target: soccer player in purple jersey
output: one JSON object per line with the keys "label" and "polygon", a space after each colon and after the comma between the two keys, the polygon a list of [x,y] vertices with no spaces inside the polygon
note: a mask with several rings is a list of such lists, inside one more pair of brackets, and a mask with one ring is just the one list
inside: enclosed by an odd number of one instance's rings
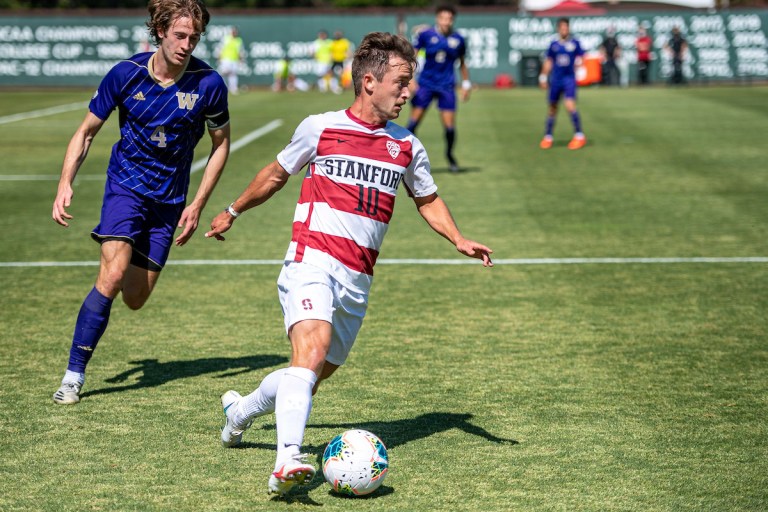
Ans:
{"label": "soccer player in purple jersey", "polygon": [[586,143],[586,137],[582,131],[580,117],[576,105],[576,82],[575,69],[580,65],[584,53],[578,40],[570,36],[569,19],[562,18],[557,21],[558,38],[551,43],[547,51],[546,58],[539,78],[540,86],[546,89],[549,84],[548,101],[548,111],[545,135],[540,144],[541,149],[548,149],[552,147],[553,141],[553,132],[558,106],[561,96],[565,97],[564,104],[570,115],[574,130],[574,135],[567,148],[574,150],[582,148]]}
{"label": "soccer player in purple jersey", "polygon": [[[147,27],[158,49],[154,52],[140,53],[115,65],[106,75],[89,105],[89,112],[69,143],[64,159],[57,194],[53,204],[52,218],[65,228],[73,216],[67,212],[73,197],[72,183],[96,135],[114,109],[119,112],[120,139],[113,147],[108,169],[100,222],[90,236],[101,245],[100,267],[95,285],[83,302],[76,322],[67,369],[60,387],[53,395],[54,403],[74,404],[79,402],[87,365],[99,340],[106,329],[113,300],[122,292],[123,302],[132,310],[140,309],[150,296],[168,256],[172,244],[184,245],[196,230],[201,213],[222,172],[229,154],[230,134],[227,89],[220,75],[207,64],[192,55],[211,17],[201,0],[149,0]],[[207,126],[213,147],[200,184],[192,203],[186,205],[193,151]],[[174,241],[175,227],[184,228]]]}
{"label": "soccer player in purple jersey", "polygon": [[436,9],[435,26],[420,32],[413,43],[416,51],[425,50],[425,64],[418,77],[418,87],[412,100],[411,112],[407,127],[413,134],[432,100],[437,99],[446,142],[446,155],[451,172],[458,172],[460,169],[454,156],[456,108],[455,77],[455,64],[458,59],[462,80],[462,101],[468,101],[472,86],[465,60],[466,45],[464,39],[459,33],[452,31],[456,12],[451,6],[441,6]]}

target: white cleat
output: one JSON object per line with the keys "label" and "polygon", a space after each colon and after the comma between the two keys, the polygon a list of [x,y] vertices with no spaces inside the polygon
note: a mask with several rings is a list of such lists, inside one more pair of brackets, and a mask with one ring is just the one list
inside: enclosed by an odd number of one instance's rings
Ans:
{"label": "white cleat", "polygon": [[63,405],[77,404],[81,400],[79,395],[82,384],[74,382],[64,382],[53,395],[53,401],[58,404]]}
{"label": "white cleat", "polygon": [[277,494],[284,497],[294,486],[299,486],[310,483],[314,477],[316,472],[315,468],[307,462],[308,454],[297,454],[282,465],[278,469],[270,475],[268,487],[268,494]]}
{"label": "white cleat", "polygon": [[221,396],[221,401],[226,420],[221,432],[221,439],[223,447],[234,447],[241,444],[243,432],[249,428],[252,424],[253,420],[248,421],[245,425],[239,425],[234,422],[233,419],[237,406],[242,397],[240,394],[230,389]]}

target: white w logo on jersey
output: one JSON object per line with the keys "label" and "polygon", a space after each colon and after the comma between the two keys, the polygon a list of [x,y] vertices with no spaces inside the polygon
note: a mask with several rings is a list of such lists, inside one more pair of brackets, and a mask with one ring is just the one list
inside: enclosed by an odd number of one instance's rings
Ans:
{"label": "white w logo on jersey", "polygon": [[179,108],[182,109],[191,110],[194,106],[196,102],[199,97],[199,94],[179,92],[176,92]]}

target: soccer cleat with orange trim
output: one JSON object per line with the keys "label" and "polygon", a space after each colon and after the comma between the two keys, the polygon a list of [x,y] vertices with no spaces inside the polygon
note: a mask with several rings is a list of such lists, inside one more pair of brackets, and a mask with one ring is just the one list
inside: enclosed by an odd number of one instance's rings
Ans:
{"label": "soccer cleat with orange trim", "polygon": [[296,454],[278,468],[279,469],[270,475],[268,486],[268,494],[277,494],[284,497],[294,486],[306,484],[311,482],[315,475],[316,471],[312,465],[307,463],[308,454]]}
{"label": "soccer cleat with orange trim", "polygon": [[577,150],[583,148],[586,144],[586,137],[582,135],[575,135],[571,140],[568,145],[568,149],[573,150]]}
{"label": "soccer cleat with orange trim", "polygon": [[541,140],[540,145],[539,145],[541,149],[549,149],[553,146],[553,141],[552,137],[548,136],[546,136]]}

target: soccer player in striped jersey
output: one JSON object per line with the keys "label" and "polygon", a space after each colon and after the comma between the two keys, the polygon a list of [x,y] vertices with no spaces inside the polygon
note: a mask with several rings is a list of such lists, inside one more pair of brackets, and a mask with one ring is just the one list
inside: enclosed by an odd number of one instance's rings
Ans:
{"label": "soccer player in striped jersey", "polygon": [[549,85],[548,96],[548,111],[546,121],[545,134],[540,143],[540,148],[545,149],[551,148],[553,143],[553,131],[560,99],[564,95],[564,104],[571,118],[574,130],[574,135],[568,145],[568,149],[575,150],[582,148],[586,143],[586,138],[581,127],[581,120],[576,104],[576,68],[581,65],[582,58],[584,53],[579,41],[571,36],[569,18],[560,18],[557,23],[558,38],[552,41],[547,51],[546,58],[539,77],[540,87],[546,89]]}
{"label": "soccer player in striped jersey", "polygon": [[454,244],[459,253],[482,260],[483,266],[492,266],[489,247],[463,237],[443,200],[438,195],[424,146],[412,133],[390,121],[398,117],[410,94],[408,85],[414,73],[415,55],[410,42],[399,36],[379,32],[366,35],[355,54],[352,67],[355,98],[349,109],[310,116],[299,125],[286,148],[256,175],[244,192],[223,212],[214,218],[206,236],[221,240],[240,213],[263,203],[283,187],[289,177],[306,169],[293,221],[293,233],[278,282],[278,291],[292,352],[290,366],[267,375],[255,391],[244,397],[232,390],[221,395],[226,419],[221,437],[224,447],[236,446],[255,418],[275,411],[277,428],[277,456],[267,489],[282,496],[295,485],[311,480],[316,470],[300,452],[313,395],[321,381],[331,376],[345,361],[363,322],[377,257],[391,217],[398,188],[402,184],[415,202],[420,214],[434,230]]}
{"label": "soccer player in striped jersey", "polygon": [[430,104],[436,98],[446,142],[445,152],[451,172],[458,172],[460,168],[454,156],[456,110],[455,69],[457,60],[462,78],[462,101],[468,101],[472,85],[470,81],[468,68],[465,62],[466,44],[462,35],[453,30],[454,21],[456,14],[455,8],[450,6],[441,6],[436,9],[435,26],[419,32],[415,39],[414,45],[417,50],[424,50],[424,66],[418,77],[418,87],[412,100],[412,106],[407,128],[414,133]]}
{"label": "soccer player in striped jersey", "polygon": [[[204,62],[192,56],[211,16],[201,0],[149,0],[149,33],[158,47],[155,52],[140,53],[115,65],[103,79],[89,105],[89,112],[69,143],[51,216],[59,224],[66,227],[73,216],[67,212],[73,197],[72,183],[95,137],[113,110],[118,109],[120,138],[113,148],[107,171],[107,178],[100,222],[90,236],[101,245],[100,267],[95,285],[83,302],[76,322],[67,369],[61,385],[52,397],[57,404],[79,403],[87,364],[107,326],[113,300],[122,292],[122,299],[130,309],[139,310],[150,296],[168,256],[172,244],[184,245],[196,230],[200,215],[222,172],[229,154],[230,136],[227,89],[220,75]],[[206,125],[212,142],[210,156],[195,197],[190,204],[186,204],[194,148],[205,131]],[[174,240],[175,227],[184,228]]]}

